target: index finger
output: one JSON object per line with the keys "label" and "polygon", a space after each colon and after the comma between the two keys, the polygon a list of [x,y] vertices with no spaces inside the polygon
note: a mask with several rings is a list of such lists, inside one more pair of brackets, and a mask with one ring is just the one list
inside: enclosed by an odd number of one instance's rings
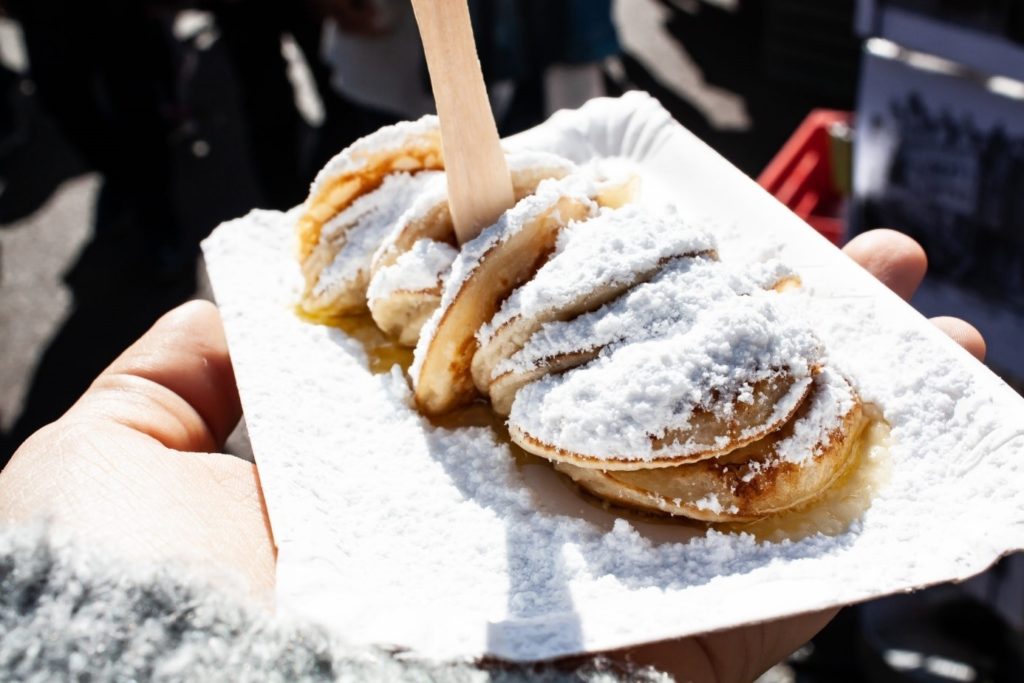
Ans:
{"label": "index finger", "polygon": [[922,247],[913,239],[901,233],[886,229],[876,229],[861,234],[852,239],[843,249],[847,255],[902,298],[906,300],[910,299],[922,281],[927,269],[927,257]]}

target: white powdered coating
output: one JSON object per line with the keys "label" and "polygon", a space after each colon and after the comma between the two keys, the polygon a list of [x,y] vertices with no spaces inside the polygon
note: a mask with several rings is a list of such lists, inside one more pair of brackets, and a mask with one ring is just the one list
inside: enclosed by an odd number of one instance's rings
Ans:
{"label": "white powdered coating", "polygon": [[325,224],[322,235],[327,238],[343,230],[347,230],[344,244],[332,262],[322,270],[313,289],[313,295],[319,296],[355,280],[361,272],[368,272],[374,254],[397,220],[416,198],[422,189],[444,173],[436,171],[425,171],[414,174],[396,173],[387,175],[379,188],[358,198],[347,208]]}
{"label": "white powdered coating", "polygon": [[631,161],[622,157],[610,156],[593,159],[582,165],[582,169],[596,179],[600,187],[606,185],[618,184],[636,176],[636,165]]}
{"label": "white powdered coating", "polygon": [[359,139],[332,158],[315,177],[310,188],[310,198],[317,196],[325,185],[340,175],[357,172],[364,167],[367,158],[382,152],[401,150],[414,138],[439,131],[439,123],[436,115],[426,115],[417,120],[401,122],[380,129]]}
{"label": "white powdered coating", "polygon": [[[697,316],[693,324],[656,339],[624,345],[583,366],[561,375],[549,375],[521,389],[513,402],[509,423],[545,443],[597,458],[651,461],[660,455],[651,442],[675,430],[685,431],[697,409],[728,417],[733,412],[734,402],[751,404],[755,399],[753,385],[786,372],[798,382],[776,406],[776,412],[790,408],[810,381],[810,369],[821,357],[821,344],[811,330],[790,316],[781,316],[771,300],[774,295],[757,294],[725,298]],[[670,446],[673,455],[687,455],[706,446],[681,441]]]}
{"label": "white powdered coating", "polygon": [[784,280],[798,277],[797,273],[787,264],[776,258],[769,258],[765,260],[746,264],[743,267],[745,276],[753,283],[760,288],[769,289]]}
{"label": "white powdered coating", "polygon": [[496,223],[483,230],[477,237],[464,244],[453,264],[443,292],[441,304],[424,325],[415,350],[410,372],[415,387],[428,348],[433,339],[442,316],[471,275],[475,272],[485,254],[516,235],[528,224],[556,206],[562,198],[571,198],[590,206],[592,214],[598,208],[591,199],[597,189],[592,179],[584,174],[574,174],[559,180],[549,179],[540,182],[534,194],[523,198],[501,216]]}
{"label": "white powdered coating", "polygon": [[[438,207],[447,201],[447,181],[444,173],[440,173],[423,188],[419,195],[395,223],[395,229],[384,239],[373,259],[386,252],[409,224],[421,220]],[[533,169],[538,171],[547,170],[560,170],[567,174],[577,167],[576,165],[562,157],[551,153],[538,151],[519,151],[508,153],[506,159],[511,173],[523,172]]]}
{"label": "white powdered coating", "polygon": [[[403,227],[414,221],[421,219],[438,206],[447,201],[447,185],[445,173],[439,173],[432,181],[425,186],[420,194],[396,223],[396,227]],[[398,229],[393,234],[398,235]]]}
{"label": "white powdered coating", "polygon": [[809,399],[810,403],[806,413],[798,420],[794,421],[792,434],[775,445],[776,460],[800,465],[813,456],[817,445],[828,446],[831,442],[831,433],[840,427],[845,416],[855,405],[855,397],[851,386],[839,373],[826,366],[815,380],[815,387]]}
{"label": "white powdered coating", "polygon": [[592,206],[596,212],[596,206],[590,199],[595,192],[595,185],[589,177],[578,174],[559,180],[547,179],[539,184],[535,193],[522,199],[511,209],[503,214],[496,223],[483,230],[479,235],[462,246],[458,257],[453,264],[452,272],[442,300],[442,308],[447,307],[466,281],[478,267],[483,256],[495,247],[516,235],[527,225],[555,206],[563,198],[573,199]]}
{"label": "white powdered coating", "polygon": [[506,154],[507,165],[511,173],[516,173],[534,170],[538,171],[547,170],[560,170],[567,174],[576,169],[576,164],[561,156],[550,152],[535,150],[512,151]]}
{"label": "white powdered coating", "polygon": [[716,514],[720,514],[724,509],[717,496],[713,493],[708,493],[706,496],[694,502],[694,507],[699,510],[704,511],[710,511]]}
{"label": "white powdered coating", "polygon": [[713,251],[715,247],[714,239],[708,232],[684,222],[674,208],[666,207],[661,211],[627,206],[616,210],[606,209],[590,220],[573,222],[559,234],[554,254],[539,270],[534,277],[512,293],[491,321],[480,328],[476,338],[483,344],[507,321],[520,316],[530,319],[564,307],[585,297],[595,290],[631,282],[637,274],[651,271],[667,259],[677,256]]}
{"label": "white powdered coating", "polygon": [[625,341],[641,341],[664,335],[670,330],[691,324],[699,313],[734,295],[750,293],[756,289],[755,285],[720,263],[708,257],[678,259],[666,265],[654,278],[631,289],[626,294],[594,311],[569,320],[545,323],[518,352],[499,363],[492,372],[492,378],[511,372],[528,372],[547,359],[605,347]]}
{"label": "white powdered coating", "polygon": [[395,263],[382,269],[375,274],[368,287],[367,296],[369,301],[385,298],[398,291],[406,291],[413,292],[433,289],[445,281],[450,266],[458,254],[457,250],[447,244],[428,239],[420,239],[415,242],[411,249],[400,256]]}

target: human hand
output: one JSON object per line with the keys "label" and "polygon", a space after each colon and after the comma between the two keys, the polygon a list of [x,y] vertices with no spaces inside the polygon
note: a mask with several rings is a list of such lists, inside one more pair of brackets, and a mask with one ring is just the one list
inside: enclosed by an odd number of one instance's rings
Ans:
{"label": "human hand", "polygon": [[254,464],[217,452],[240,418],[241,409],[224,334],[216,307],[207,302],[193,301],[166,314],[101,375],[67,413],[26,440],[0,475],[0,522],[47,518],[54,532],[71,534],[75,539],[118,558],[154,566],[183,563],[214,570],[211,575],[241,577],[251,591],[269,601],[274,583],[274,548]]}
{"label": "human hand", "polygon": [[[0,476],[0,522],[49,516],[54,528],[126,559],[165,564],[176,560],[240,575],[258,596],[269,597],[274,583],[274,548],[255,466],[228,455],[216,453],[240,416],[240,407],[223,332],[216,308],[206,302],[192,302],[169,313],[105,371],[67,414],[26,441]],[[668,641],[611,654],[611,658],[652,665],[677,675],[679,680],[712,681],[750,680],[805,642],[830,620],[835,610],[676,641]],[[904,298],[909,298],[920,283],[927,264],[919,245],[896,232],[880,230],[860,235],[845,248],[846,253]],[[935,323],[978,358],[984,356],[984,342],[976,330],[962,321],[946,318]]]}

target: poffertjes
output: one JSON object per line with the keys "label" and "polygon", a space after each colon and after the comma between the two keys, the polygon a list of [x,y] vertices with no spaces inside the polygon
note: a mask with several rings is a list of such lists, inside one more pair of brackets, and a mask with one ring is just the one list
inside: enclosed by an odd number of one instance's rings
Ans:
{"label": "poffertjes", "polygon": [[[406,346],[415,347],[423,324],[440,302],[441,288],[455,255],[456,236],[447,200],[447,188],[444,176],[440,174],[399,217],[374,254],[370,269],[371,277],[366,299],[371,314],[377,326]],[[507,157],[515,198],[522,199],[532,194],[541,180],[562,178],[575,169],[575,164],[556,155],[543,153],[509,153]]]}
{"label": "poffertjes", "polygon": [[343,315],[370,309],[375,324],[402,345],[415,347],[410,376],[417,408],[431,418],[487,397],[498,414],[508,416],[509,435],[520,448],[546,459],[586,491],[625,507],[713,522],[744,521],[775,514],[812,501],[843,475],[856,459],[869,418],[853,384],[831,365],[826,349],[801,312],[800,276],[778,261],[722,262],[712,229],[671,207],[653,208],[635,203],[641,188],[627,164],[610,161],[580,165],[547,152],[507,153],[517,204],[464,245],[457,243],[448,206],[436,118],[427,118],[382,129],[339,154],[316,179],[297,226],[299,261],[306,279],[301,303],[305,311]]}

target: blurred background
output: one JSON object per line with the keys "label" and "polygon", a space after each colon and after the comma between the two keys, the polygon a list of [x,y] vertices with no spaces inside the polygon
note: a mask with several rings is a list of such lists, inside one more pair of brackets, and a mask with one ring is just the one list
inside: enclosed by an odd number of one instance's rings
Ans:
{"label": "blurred background", "polygon": [[[287,208],[301,201],[316,170],[339,149],[381,125],[430,112],[433,103],[408,0],[93,0],[0,0],[0,466],[27,435],[60,415],[104,366],[169,308],[192,297],[210,297],[197,243],[219,223],[256,207]],[[973,322],[988,339],[990,366],[1019,391],[1024,385],[1024,355],[1017,350],[1024,320],[1024,1],[1003,0],[470,0],[481,60],[502,135],[535,125],[556,109],[636,88],[652,92],[677,119],[839,245],[866,228],[884,225],[906,231],[924,244],[933,268],[914,305],[926,315],[954,314]],[[764,681],[1024,681],[1024,564],[1012,556],[975,580],[847,609],[819,637],[763,677]],[[244,427],[229,441],[232,452],[250,458]]]}

